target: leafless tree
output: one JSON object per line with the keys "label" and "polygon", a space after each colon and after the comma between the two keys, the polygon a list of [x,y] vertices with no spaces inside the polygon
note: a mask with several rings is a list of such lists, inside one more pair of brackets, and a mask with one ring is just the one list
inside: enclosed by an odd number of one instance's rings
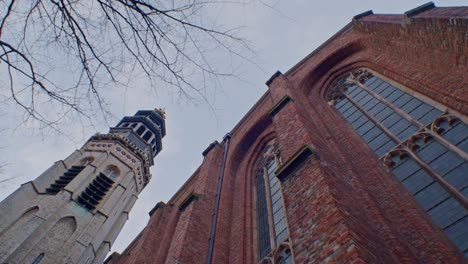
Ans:
{"label": "leafless tree", "polygon": [[155,88],[174,88],[180,96],[189,100],[205,100],[210,90],[209,86],[216,82],[220,76],[231,75],[232,71],[214,66],[216,62],[214,55],[224,52],[233,57],[247,58],[244,52],[249,51],[245,41],[237,36],[234,30],[226,30],[212,21],[206,19],[206,12],[216,10],[216,6],[225,3],[214,0],[173,0],[161,1],[139,0],[31,0],[27,1],[3,0],[0,5],[0,93],[21,107],[27,114],[27,118],[36,120],[45,125],[53,127],[72,112],[91,120],[98,110],[101,116],[108,116],[105,93],[114,85],[126,85],[131,89],[139,88],[131,85],[136,79],[144,78],[148,84]]}

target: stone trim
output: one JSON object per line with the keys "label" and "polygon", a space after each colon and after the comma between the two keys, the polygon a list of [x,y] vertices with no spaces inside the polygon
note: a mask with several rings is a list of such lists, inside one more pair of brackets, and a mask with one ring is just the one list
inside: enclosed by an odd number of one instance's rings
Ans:
{"label": "stone trim", "polygon": [[288,176],[295,172],[298,168],[302,166],[311,156],[316,156],[317,158],[317,154],[315,150],[311,147],[307,145],[305,145],[299,149],[292,157],[279,168],[277,169],[275,173],[277,178],[282,182],[284,182]]}
{"label": "stone trim", "polygon": [[366,11],[357,15],[356,14],[353,18],[353,21],[358,20],[361,18],[374,14],[372,10],[367,10],[369,11]]}
{"label": "stone trim", "polygon": [[274,80],[275,79],[279,76],[283,74],[279,71],[277,71],[266,81],[266,85],[269,86]]}
{"label": "stone trim", "polygon": [[202,154],[204,157],[214,148],[219,145],[219,142],[216,140],[210,144],[202,153]]}
{"label": "stone trim", "polygon": [[291,101],[293,100],[287,95],[283,97],[279,102],[275,104],[269,112],[269,115],[272,116],[276,115],[279,111]]}
{"label": "stone trim", "polygon": [[427,11],[435,7],[435,5],[433,2],[429,2],[427,3],[422,5],[408,11],[407,11],[404,13],[407,18],[414,16]]}
{"label": "stone trim", "polygon": [[166,206],[166,204],[162,201],[159,202],[151,209],[149,213],[148,213],[150,217],[159,209],[165,208]]}
{"label": "stone trim", "polygon": [[178,206],[180,211],[183,211],[188,205],[194,201],[198,200],[198,199],[200,195],[194,192],[192,192],[181,202],[182,203]]}

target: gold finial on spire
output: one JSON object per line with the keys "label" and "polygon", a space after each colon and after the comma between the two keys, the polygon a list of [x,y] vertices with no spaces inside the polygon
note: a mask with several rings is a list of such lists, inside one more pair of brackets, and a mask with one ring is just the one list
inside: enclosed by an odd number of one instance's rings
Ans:
{"label": "gold finial on spire", "polygon": [[162,116],[163,119],[166,119],[166,113],[165,108],[155,108],[154,111],[158,113]]}

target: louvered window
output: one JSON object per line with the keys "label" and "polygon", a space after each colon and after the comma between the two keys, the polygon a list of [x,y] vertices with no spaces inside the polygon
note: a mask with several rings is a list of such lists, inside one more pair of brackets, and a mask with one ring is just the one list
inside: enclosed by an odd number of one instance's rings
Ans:
{"label": "louvered window", "polygon": [[458,115],[446,109],[438,108],[422,99],[414,96],[412,92],[403,90],[386,81],[367,70],[362,69],[352,72],[337,81],[327,93],[330,101],[386,166],[390,168],[393,173],[439,226],[464,254],[468,256],[468,162],[468,127],[463,121],[467,117]]}
{"label": "louvered window", "polygon": [[94,210],[99,204],[113,185],[114,181],[109,178],[105,175],[100,173],[88,186],[80,195],[77,202],[86,208],[90,210]]}
{"label": "louvered window", "polygon": [[56,194],[72,181],[85,167],[86,166],[72,166],[70,169],[61,176],[52,184],[46,189],[47,194],[55,195]]}

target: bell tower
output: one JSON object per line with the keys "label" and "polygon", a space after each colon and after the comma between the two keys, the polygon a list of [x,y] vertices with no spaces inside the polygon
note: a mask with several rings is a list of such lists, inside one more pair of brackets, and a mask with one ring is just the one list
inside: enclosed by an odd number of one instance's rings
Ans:
{"label": "bell tower", "polygon": [[160,109],[139,111],[133,116],[126,116],[106,134],[95,134],[81,147],[64,160],[58,161],[34,180],[23,184],[13,193],[0,203],[0,263],[31,263],[35,264],[56,263],[77,263],[81,264],[102,263],[126,221],[129,213],[140,193],[151,179],[150,168],[154,163],[153,158],[162,150],[162,138],[166,135],[165,112]]}

